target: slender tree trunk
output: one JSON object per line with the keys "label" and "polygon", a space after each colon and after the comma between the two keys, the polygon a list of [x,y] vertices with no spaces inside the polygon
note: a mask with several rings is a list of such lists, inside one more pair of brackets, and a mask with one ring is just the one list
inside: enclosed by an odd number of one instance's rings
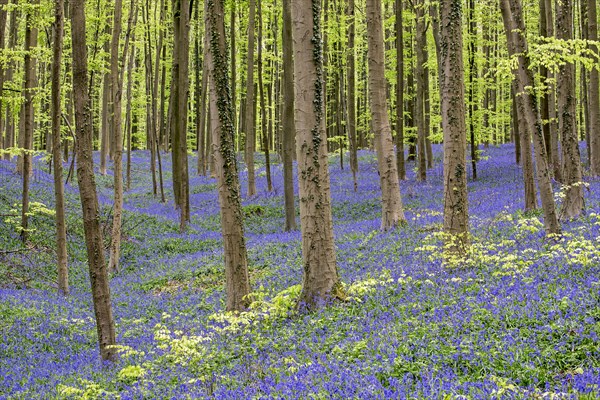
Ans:
{"label": "slender tree trunk", "polygon": [[403,28],[403,4],[402,0],[395,0],[396,14],[396,47],[397,51],[396,56],[396,128],[396,155],[398,175],[400,180],[406,180],[406,173],[404,157],[404,45]]}
{"label": "slender tree trunk", "polygon": [[461,0],[441,0],[440,5],[440,25],[441,95],[442,126],[444,134],[444,231],[447,235],[445,249],[448,253],[461,255],[465,253],[469,243],[469,229],[466,164],[466,129],[465,116],[463,52]]}
{"label": "slender tree trunk", "polygon": [[469,77],[469,129],[470,139],[471,161],[473,180],[477,180],[477,146],[475,136],[475,114],[477,110],[475,88],[475,81],[477,73],[475,59],[476,45],[476,40],[475,36],[476,32],[476,23],[474,15],[475,7],[475,0],[469,0],[469,24],[468,29],[469,37],[468,41]]}
{"label": "slender tree trunk", "polygon": [[205,31],[204,47],[202,52],[203,56],[201,84],[198,111],[198,121],[196,129],[198,144],[198,163],[197,167],[199,176],[200,175],[206,176],[206,166],[207,166],[205,154],[206,154],[206,143],[205,139],[206,127],[206,120],[207,108],[206,101],[208,86],[209,74],[206,61],[209,43],[208,42],[208,36]]}
{"label": "slender tree trunk", "polygon": [[367,0],[367,25],[368,47],[369,83],[369,96],[371,103],[372,125],[375,136],[375,145],[377,153],[379,174],[382,193],[382,220],[381,229],[386,230],[406,222],[400,194],[397,166],[394,152],[389,119],[387,112],[384,69],[385,69],[381,9],[381,3],[377,0]]}
{"label": "slender tree trunk", "polygon": [[245,131],[246,135],[245,142],[245,160],[248,173],[248,197],[252,197],[256,195],[255,173],[254,164],[255,140],[255,113],[253,112],[255,100],[254,83],[254,59],[255,39],[254,35],[255,19],[256,0],[249,0],[249,11],[248,40],[247,63],[246,96],[246,112]]}
{"label": "slender tree trunk", "polygon": [[213,139],[216,173],[219,184],[219,201],[221,209],[221,221],[224,243],[227,307],[227,311],[241,311],[249,305],[248,295],[250,290],[248,274],[246,248],[244,238],[243,217],[237,167],[234,144],[234,114],[230,94],[225,36],[224,15],[224,7],[223,0],[215,0],[207,3],[206,21],[211,37],[208,58],[210,77],[210,86],[211,130]]}
{"label": "slender tree trunk", "polygon": [[424,0],[420,0],[415,3],[415,17],[416,21],[415,40],[416,68],[415,72],[416,78],[415,114],[414,119],[416,120],[417,130],[418,169],[417,180],[422,181],[426,181],[426,142],[425,121],[424,107],[425,81],[425,70],[424,66],[425,62],[425,51],[427,44],[426,39],[425,4]]}
{"label": "slender tree trunk", "polygon": [[[600,175],[600,97],[599,99],[600,85],[599,72],[597,68],[590,69],[588,91],[590,131],[589,133],[591,140],[591,158],[590,165],[591,173],[594,177]],[[597,0],[587,0],[588,22],[588,35],[590,43],[590,50],[598,54],[599,48],[594,42],[598,42],[598,29]]]}
{"label": "slender tree trunk", "polygon": [[322,29],[320,25],[321,17],[321,4],[319,0],[291,0],[294,73],[295,109],[294,116],[296,132],[296,153],[297,151],[303,262],[304,269],[303,284],[299,307],[315,308],[329,299],[340,296],[341,284],[338,276],[334,244],[329,173],[328,169],[327,142],[325,123]]}
{"label": "slender tree trunk", "polygon": [[283,122],[283,149],[282,153],[283,157],[284,191],[285,213],[286,217],[285,222],[285,231],[297,230],[295,215],[293,171],[293,157],[295,141],[294,110],[294,92],[293,63],[292,35],[291,0],[283,0],[283,19],[282,38],[283,60],[283,79],[282,77],[283,93],[282,118]]}
{"label": "slender tree trunk", "polygon": [[173,176],[178,175],[178,179],[174,179],[174,190],[176,184],[179,195],[178,207],[180,210],[180,231],[185,230],[186,225],[190,218],[189,187],[187,150],[187,120],[189,83],[188,78],[189,48],[189,29],[190,13],[189,0],[176,0],[174,7],[174,42],[173,65],[173,86],[171,92],[173,108],[170,117],[173,137],[172,145],[173,167]]}
{"label": "slender tree trunk", "polygon": [[[126,189],[128,192],[131,188],[131,150],[132,128],[132,111],[133,77],[133,69],[135,66],[136,48],[134,44],[131,49],[128,62],[127,71],[127,92],[126,97],[127,101],[126,110],[126,120],[125,125],[126,132],[127,154],[126,179]],[[131,40],[135,43],[135,33]]]}
{"label": "slender tree trunk", "polygon": [[347,49],[347,68],[346,72],[347,78],[347,125],[349,141],[350,165],[353,179],[355,193],[358,188],[358,179],[357,181],[358,169],[357,142],[356,127],[356,64],[355,33],[356,29],[355,0],[348,0],[347,13],[347,27],[348,31],[347,36],[348,40]]}
{"label": "slender tree trunk", "polygon": [[90,278],[101,358],[105,360],[116,360],[114,319],[112,313],[108,274],[104,258],[104,252],[103,239],[99,221],[98,202],[93,168],[92,147],[92,126],[87,67],[87,48],[85,40],[85,0],[70,0],[73,68],[73,89],[75,100],[75,110],[77,139],[77,172],[83,215]]}
{"label": "slender tree trunk", "polygon": [[524,117],[530,130],[533,134],[533,140],[538,182],[542,206],[544,213],[544,225],[548,234],[559,234],[561,230],[557,217],[550,176],[550,172],[544,140],[541,120],[537,105],[537,97],[526,88],[534,86],[533,72],[529,69],[529,59],[527,55],[527,44],[525,36],[525,26],[522,16],[520,0],[500,0],[500,6],[502,13],[510,56],[518,55],[518,67],[512,71],[518,86],[516,96],[524,96]]}
{"label": "slender tree trunk", "polygon": [[68,270],[67,247],[65,212],[65,205],[63,177],[63,168],[61,146],[61,104],[60,100],[61,90],[60,74],[61,70],[63,46],[64,22],[64,0],[56,0],[55,5],[55,16],[52,70],[51,104],[52,142],[52,148],[55,203],[55,215],[57,239],[57,252],[58,284],[59,292],[65,295],[69,295]]}
{"label": "slender tree trunk", "polygon": [[[5,147],[7,148],[14,147],[15,143],[15,123],[12,111],[10,105],[7,103],[6,116],[6,120]],[[9,36],[8,49],[16,49],[18,32],[18,23],[17,18],[18,14],[18,10],[12,10],[10,14],[9,27]],[[9,82],[13,80],[13,74],[15,66],[15,62],[11,59],[8,63],[6,72],[5,81]],[[8,153],[5,153],[4,158],[6,160],[11,160],[12,156]]]}
{"label": "slender tree trunk", "polygon": [[[109,103],[111,102],[110,81],[110,72],[105,72],[103,76],[102,103],[100,141],[100,172],[103,176],[107,174],[107,159],[109,155],[110,145],[110,110]],[[105,53],[110,53],[110,42],[105,40],[103,47]],[[107,22],[105,29],[105,36],[111,35],[110,28],[110,22]]]}
{"label": "slender tree trunk", "polygon": [[[0,0],[0,51],[5,51],[5,41],[6,33],[5,35],[7,16],[7,11],[5,7],[9,0]],[[5,117],[4,119],[1,113],[0,114],[0,150],[8,148],[8,137],[4,136]],[[5,79],[5,68],[3,63],[0,67],[0,112],[2,108],[3,101],[2,100],[3,90]],[[0,160],[3,155],[2,151],[0,151]]]}
{"label": "slender tree trunk", "polygon": [[[575,67],[573,63],[560,64],[557,80],[557,91],[559,115],[559,129],[562,140],[563,165],[563,182],[566,187],[566,193],[561,211],[561,216],[569,219],[578,217],[583,210],[584,200],[582,172],[576,123]],[[557,1],[556,10],[556,35],[558,39],[567,40],[573,39],[573,2],[569,0]]]}
{"label": "slender tree trunk", "polygon": [[113,166],[114,186],[113,223],[112,229],[109,262],[108,267],[109,271],[119,271],[119,265],[121,238],[121,231],[123,207],[122,135],[122,116],[121,109],[122,87],[120,78],[119,63],[119,46],[122,27],[121,25],[122,15],[122,0],[115,0],[115,9],[113,19],[113,27],[111,43],[110,73],[111,103],[110,107],[114,147],[114,162]]}
{"label": "slender tree trunk", "polygon": [[237,54],[236,39],[236,1],[232,1],[230,7],[231,5],[230,16],[230,38],[231,42],[230,47],[230,54],[231,76],[231,92],[233,115],[233,119],[234,131],[237,131],[236,120],[237,122],[236,93],[236,82],[237,78],[236,61]]}
{"label": "slender tree trunk", "polygon": [[260,98],[261,120],[261,131],[262,145],[265,156],[265,164],[267,183],[267,191],[272,192],[272,187],[270,165],[269,142],[268,137],[267,124],[266,106],[263,79],[263,64],[262,60],[263,34],[262,1],[258,0],[258,40],[257,69],[259,93]]}
{"label": "slender tree trunk", "polygon": [[[531,151],[531,133],[529,127],[525,121],[525,100],[523,96],[513,96],[516,103],[516,122],[518,126],[519,138],[519,142],[516,142],[516,146],[520,149],[519,153],[522,161],[525,199],[524,207],[525,211],[537,209],[537,198],[534,177],[534,169]],[[514,80],[512,93],[517,93],[517,85]]]}
{"label": "slender tree trunk", "polygon": [[[511,95],[512,101],[511,110],[511,114],[513,137],[515,148],[515,161],[517,165],[521,165],[521,140],[520,142],[521,131],[524,132],[527,127],[525,123],[523,118],[519,118],[517,98],[515,95],[516,91],[516,82],[512,86]],[[484,101],[484,108],[488,108],[487,107]],[[484,123],[484,130],[486,126]]]}
{"label": "slender tree trunk", "polygon": [[[23,154],[22,158],[23,162],[22,172],[23,180],[21,226],[21,239],[24,244],[27,241],[29,233],[28,226],[29,204],[29,185],[32,172],[32,158],[34,126],[34,95],[33,91],[36,86],[36,61],[33,55],[32,49],[37,46],[38,29],[34,26],[33,17],[33,11],[29,11],[26,18],[24,68],[25,72],[23,118],[22,141]],[[34,0],[31,4],[38,6],[39,0]]]}
{"label": "slender tree trunk", "polygon": [[[549,80],[547,89],[548,95],[548,119],[550,143],[550,147],[551,151],[548,155],[548,159],[554,179],[559,182],[562,182],[562,170],[560,158],[559,143],[558,116],[556,105],[555,85],[551,82],[555,77],[554,73],[548,71],[547,79]],[[546,33],[547,37],[554,37],[554,19],[552,11],[552,0],[544,0],[544,6],[546,25]]]}

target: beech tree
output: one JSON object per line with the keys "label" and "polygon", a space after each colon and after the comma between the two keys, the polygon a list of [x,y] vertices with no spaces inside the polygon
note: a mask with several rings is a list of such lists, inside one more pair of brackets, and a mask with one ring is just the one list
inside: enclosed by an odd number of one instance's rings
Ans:
{"label": "beech tree", "polygon": [[366,0],[367,17],[369,83],[369,95],[372,113],[372,127],[375,136],[374,140],[377,153],[378,165],[382,195],[382,217],[381,230],[387,230],[405,222],[405,218],[400,193],[399,182],[389,119],[387,111],[384,51],[381,10],[381,2],[377,0]]}
{"label": "beech tree", "polygon": [[[597,68],[591,68],[589,75],[588,97],[589,105],[589,122],[590,130],[589,134],[591,138],[591,154],[590,167],[592,175],[596,176],[600,175],[600,85],[599,72]],[[588,24],[588,38],[590,42],[590,50],[598,53],[599,48],[596,43],[598,40],[598,25],[597,0],[587,0]]]}
{"label": "beech tree", "polygon": [[211,133],[212,137],[221,213],[221,224],[223,236],[225,264],[227,311],[241,311],[248,306],[250,289],[247,262],[247,255],[244,236],[240,189],[234,145],[234,115],[228,77],[226,34],[224,22],[224,0],[212,0],[207,3],[206,22],[208,29],[210,49],[208,53],[208,68],[210,76]]}
{"label": "beech tree", "polygon": [[93,302],[101,359],[106,360],[114,360],[116,356],[116,340],[114,319],[112,314],[111,299],[107,267],[105,263],[103,237],[100,227],[95,179],[93,169],[92,146],[92,131],[91,108],[88,84],[88,77],[86,33],[85,0],[70,0],[72,48],[73,89],[75,109],[77,166],[77,175],[83,215],[84,229]]}
{"label": "beech tree", "polygon": [[187,121],[189,82],[188,72],[189,56],[189,32],[190,10],[190,0],[176,0],[173,4],[174,38],[171,94],[173,107],[171,114],[170,124],[172,128],[172,150],[173,184],[176,205],[180,212],[180,231],[184,230],[190,217],[189,182],[187,148]]}
{"label": "beech tree", "polygon": [[304,270],[300,307],[314,308],[331,298],[343,296],[341,284],[338,274],[334,244],[325,121],[323,67],[323,50],[321,20],[321,0],[291,0],[291,6],[294,72],[294,120],[296,131],[296,149],[298,164],[298,172],[303,263]]}
{"label": "beech tree", "polygon": [[245,160],[248,178],[248,197],[253,197],[256,193],[255,173],[254,164],[255,140],[255,101],[254,78],[254,60],[255,38],[254,32],[255,28],[256,0],[249,0],[248,33],[247,67],[246,88],[245,123]]}
{"label": "beech tree", "polygon": [[122,143],[121,102],[122,92],[119,65],[119,47],[121,31],[122,5],[122,0],[115,0],[115,9],[113,17],[113,29],[111,43],[110,66],[110,80],[111,102],[110,106],[112,139],[114,144],[114,166],[113,170],[114,180],[114,192],[113,221],[108,269],[111,271],[119,271],[119,264],[121,237],[122,211],[123,207],[123,182],[122,153],[123,147]]}
{"label": "beech tree", "polygon": [[507,40],[509,56],[517,57],[518,65],[513,71],[516,87],[516,96],[524,96],[524,117],[528,127],[533,134],[533,139],[536,167],[536,172],[544,216],[544,223],[547,234],[559,234],[561,230],[557,216],[550,177],[550,172],[543,134],[541,117],[538,110],[537,97],[531,90],[534,86],[533,72],[531,70],[525,34],[525,27],[523,19],[520,0],[500,0],[500,4]]}
{"label": "beech tree", "polygon": [[462,30],[462,7],[461,0],[441,0],[440,5],[440,57],[441,63],[440,72],[442,127],[444,134],[444,231],[447,235],[446,251],[457,254],[464,254],[469,244],[468,202],[467,191],[466,148],[466,134],[464,88],[464,76]]}
{"label": "beech tree", "polygon": [[[24,86],[24,102],[22,115],[23,119],[23,128],[20,132],[20,144],[22,148],[22,170],[21,168],[23,187],[22,195],[21,224],[21,239],[24,243],[27,241],[29,233],[28,219],[29,213],[29,191],[30,177],[33,171],[32,164],[32,160],[34,121],[34,95],[33,91],[36,85],[36,62],[32,50],[37,45],[38,29],[34,26],[33,17],[33,11],[29,11],[26,18],[25,39],[25,45],[24,49],[25,53],[24,62],[25,77]],[[35,0],[32,5],[39,5],[39,1]]]}
{"label": "beech tree", "polygon": [[283,61],[283,103],[282,108],[283,132],[282,161],[283,165],[284,183],[285,221],[285,231],[291,231],[296,229],[296,215],[294,200],[293,165],[293,157],[295,141],[294,110],[294,94],[292,32],[291,7],[291,0],[283,0],[283,27],[282,31]]}
{"label": "beech tree", "polygon": [[[560,64],[557,79],[557,93],[559,114],[559,129],[562,140],[563,170],[563,181],[566,191],[561,211],[561,216],[569,219],[578,217],[583,210],[584,204],[583,181],[576,118],[575,73],[575,67],[573,63],[568,62]],[[557,2],[556,13],[556,35],[558,39],[567,40],[573,39],[573,2],[569,0],[562,0]]]}
{"label": "beech tree", "polygon": [[59,292],[66,295],[69,293],[67,246],[65,211],[65,202],[64,193],[62,156],[61,145],[62,141],[61,136],[61,103],[60,99],[61,93],[61,68],[63,48],[64,22],[64,0],[56,0],[55,5],[55,13],[54,36],[51,85],[52,83],[51,94],[52,150],[55,205],[56,238],[58,277],[58,284]]}

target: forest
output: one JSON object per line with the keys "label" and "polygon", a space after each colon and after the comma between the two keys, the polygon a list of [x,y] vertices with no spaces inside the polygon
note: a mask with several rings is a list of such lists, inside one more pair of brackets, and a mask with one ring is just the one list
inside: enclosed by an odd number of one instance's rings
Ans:
{"label": "forest", "polygon": [[0,399],[600,399],[600,67],[597,0],[119,0],[0,0]]}

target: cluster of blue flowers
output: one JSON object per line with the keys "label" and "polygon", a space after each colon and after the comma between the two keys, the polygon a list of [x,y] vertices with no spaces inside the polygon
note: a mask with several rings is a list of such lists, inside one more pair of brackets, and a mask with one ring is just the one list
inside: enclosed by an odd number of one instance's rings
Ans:
{"label": "cluster of blue flowers", "polygon": [[[68,297],[59,296],[46,275],[39,275],[24,289],[11,284],[0,287],[0,398],[220,398],[224,399],[259,398],[444,398],[597,398],[600,394],[600,270],[600,181],[590,180],[586,216],[564,224],[565,237],[547,240],[538,213],[521,213],[523,201],[521,170],[515,163],[512,146],[485,148],[477,182],[469,181],[469,211],[474,250],[471,259],[463,265],[444,265],[441,258],[442,188],[441,148],[435,147],[436,164],[425,182],[417,182],[413,170],[401,186],[408,226],[380,233],[380,197],[376,164],[373,152],[359,151],[359,192],[354,192],[350,170],[340,170],[338,162],[330,161],[332,199],[338,268],[344,284],[354,289],[348,302],[335,303],[314,313],[300,314],[286,308],[284,290],[302,283],[300,232],[284,233],[283,176],[280,163],[273,166],[274,192],[267,192],[263,168],[257,168],[257,197],[245,198],[245,170],[241,170],[243,205],[247,212],[246,229],[252,286],[262,308],[239,316],[224,314],[224,276],[216,181],[209,177],[193,176],[190,180],[192,222],[187,233],[178,233],[178,212],[173,208],[170,163],[165,162],[165,189],[170,200],[165,205],[152,196],[147,152],[133,154],[133,186],[125,195],[125,206],[122,271],[110,280],[120,355],[117,362],[103,366],[99,361],[76,186],[67,185],[72,294]],[[20,181],[12,163],[0,161],[0,192],[13,203],[19,203]],[[40,161],[32,185],[32,198],[52,208],[52,179]],[[97,176],[103,220],[110,216],[112,178]],[[0,220],[1,248],[18,248],[18,234],[5,222]],[[33,224],[53,238],[51,222],[34,219]],[[53,271],[51,257],[38,255],[39,269]],[[11,261],[30,256],[15,253]]]}

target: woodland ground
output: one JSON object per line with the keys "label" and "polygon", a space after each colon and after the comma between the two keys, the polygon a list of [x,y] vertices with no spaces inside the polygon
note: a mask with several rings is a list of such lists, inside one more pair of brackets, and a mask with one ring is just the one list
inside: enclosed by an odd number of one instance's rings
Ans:
{"label": "woodland ground", "polygon": [[[600,182],[592,179],[586,196],[587,214],[577,221],[565,223],[565,236],[552,240],[545,239],[539,213],[522,214],[522,179],[510,145],[484,149],[477,182],[469,182],[469,208],[474,250],[469,263],[450,267],[442,266],[439,236],[442,219],[442,173],[440,148],[436,148],[436,162],[425,183],[417,182],[413,171],[401,187],[409,225],[386,233],[379,232],[379,184],[373,152],[360,152],[359,191],[355,194],[349,169],[340,170],[338,157],[331,157],[331,182],[338,268],[351,298],[313,313],[296,315],[293,306],[302,278],[300,232],[284,233],[282,166],[274,166],[274,193],[267,193],[263,167],[258,169],[258,197],[244,201],[251,281],[255,292],[252,310],[240,316],[224,314],[222,249],[215,180],[204,177],[191,177],[192,222],[187,233],[180,234],[172,200],[163,205],[152,196],[147,152],[133,153],[133,186],[125,195],[122,271],[110,280],[120,354],[118,362],[102,366],[99,361],[76,184],[67,186],[71,297],[59,296],[55,290],[53,217],[39,212],[33,217],[32,250],[0,255],[0,398],[20,399],[87,398],[299,398],[322,399],[382,398],[599,398],[600,387]],[[18,212],[22,184],[11,163],[0,161],[0,215]],[[52,179],[45,164],[38,160],[31,189],[32,200],[53,208]],[[0,219],[0,251],[21,248],[11,217]],[[98,177],[103,222],[110,221],[112,176]],[[170,158],[165,156],[165,188],[171,200]],[[195,158],[190,156],[190,171],[194,170]],[[242,187],[245,192],[245,174],[242,170]]]}

